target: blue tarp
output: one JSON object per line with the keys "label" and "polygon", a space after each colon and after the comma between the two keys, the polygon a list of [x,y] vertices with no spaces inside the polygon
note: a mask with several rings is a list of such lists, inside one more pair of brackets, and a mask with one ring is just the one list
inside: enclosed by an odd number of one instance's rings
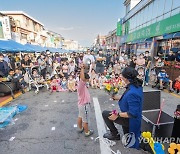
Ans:
{"label": "blue tarp", "polygon": [[56,52],[60,52],[60,50],[56,48],[48,47],[50,48],[47,48],[49,51],[55,53]]}
{"label": "blue tarp", "polygon": [[27,107],[26,105],[16,105],[18,106],[4,107],[0,108],[0,128],[3,128],[7,126],[12,120],[12,119],[15,115],[24,111],[28,108]]}
{"label": "blue tarp", "polygon": [[25,45],[25,46],[31,48],[33,51],[38,52],[42,52],[47,50],[47,49],[42,47],[38,45],[33,45],[28,43],[26,44]]}
{"label": "blue tarp", "polygon": [[50,52],[57,53],[55,52],[61,53],[65,53],[74,52],[74,50],[67,50],[59,48],[54,48],[50,47],[52,48],[47,48]]}
{"label": "blue tarp", "polygon": [[23,45],[12,40],[0,40],[0,51],[3,52],[21,52],[19,51],[24,52],[28,52],[32,50],[32,49]]}

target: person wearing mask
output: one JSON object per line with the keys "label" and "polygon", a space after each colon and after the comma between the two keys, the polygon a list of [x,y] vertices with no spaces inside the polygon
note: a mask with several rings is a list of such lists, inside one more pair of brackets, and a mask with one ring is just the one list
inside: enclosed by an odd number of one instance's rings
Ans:
{"label": "person wearing mask", "polygon": [[83,62],[83,57],[84,57],[83,53],[80,53],[79,57],[78,58],[78,68],[80,68],[80,66]]}
{"label": "person wearing mask", "polygon": [[139,67],[144,67],[145,65],[145,61],[144,54],[142,52],[137,58],[136,62],[136,66]]}
{"label": "person wearing mask", "polygon": [[180,62],[180,50],[179,50],[176,55],[176,61],[179,62]]}
{"label": "person wearing mask", "polygon": [[[93,68],[94,68],[95,60],[93,55],[91,55],[91,52],[89,48],[87,51],[87,54],[84,55],[83,60],[83,64],[87,65],[91,65],[89,67],[88,73],[90,74]],[[86,65],[85,67],[87,67]]]}
{"label": "person wearing mask", "polygon": [[98,55],[96,57],[96,62],[97,60],[96,65],[96,71],[97,75],[99,72],[100,74],[104,73],[104,61],[106,61],[106,57],[103,55],[103,51],[100,49]]}
{"label": "person wearing mask", "polygon": [[41,75],[42,75],[45,80],[46,77],[46,71],[47,67],[46,69],[47,65],[47,60],[44,53],[41,53],[41,55],[39,59],[38,60],[38,64],[40,68]]}
{"label": "person wearing mask", "polygon": [[159,56],[155,64],[155,69],[156,75],[158,75],[160,71],[164,66],[164,63],[160,57]]}
{"label": "person wearing mask", "polygon": [[111,55],[109,49],[106,56],[106,67],[109,67],[109,65],[111,61],[112,56]]}
{"label": "person wearing mask", "polygon": [[14,55],[10,54],[9,57],[11,69],[13,69],[15,72],[15,66],[16,68],[15,62],[16,64],[15,57],[15,53]]}
{"label": "person wearing mask", "polygon": [[7,62],[5,61],[4,60],[4,56],[1,52],[0,55],[0,76],[2,77],[6,77],[7,76],[10,69]]}
{"label": "person wearing mask", "polygon": [[5,60],[8,64],[9,67],[10,65],[10,60],[7,54],[4,54],[4,62]]}
{"label": "person wearing mask", "polygon": [[54,60],[52,61],[56,61],[57,60],[59,64],[61,62],[61,58],[59,54],[60,53],[55,53]]}
{"label": "person wearing mask", "polygon": [[169,53],[167,57],[167,61],[172,61],[170,62],[175,61],[175,57],[176,58],[173,53],[173,51],[169,51]]}
{"label": "person wearing mask", "polygon": [[136,62],[137,56],[135,55],[133,55],[130,61],[129,66],[129,67],[136,68]]}
{"label": "person wearing mask", "polygon": [[26,53],[24,56],[24,59],[22,59],[21,64],[23,69],[23,73],[24,75],[27,69],[30,73],[31,71],[31,69],[33,65],[32,61],[30,60],[28,55]]}
{"label": "person wearing mask", "polygon": [[114,123],[122,125],[123,130],[124,134],[129,133],[133,134],[135,138],[135,143],[130,147],[133,148],[139,149],[139,138],[141,134],[141,128],[142,112],[143,94],[143,90],[142,85],[143,81],[142,81],[137,78],[138,74],[138,73],[134,68],[130,67],[126,67],[122,72],[122,79],[126,85],[127,85],[126,90],[122,96],[120,97],[116,95],[112,97],[115,100],[119,100],[118,102],[120,110],[120,112],[114,111],[103,111],[102,115],[105,122],[107,126],[110,130],[110,132],[105,134],[104,135],[103,137],[108,139],[111,140],[120,140],[120,136],[118,131],[114,124]]}
{"label": "person wearing mask", "polygon": [[152,60],[152,58],[149,54],[149,51],[145,51],[145,69],[146,67],[145,76],[145,85],[148,86],[149,82],[149,73]]}
{"label": "person wearing mask", "polygon": [[113,63],[115,61],[119,61],[119,58],[117,53],[115,53],[113,57]]}
{"label": "person wearing mask", "polygon": [[19,90],[23,93],[25,93],[25,92],[22,85],[21,86],[20,80],[15,74],[15,72],[11,69],[9,72],[9,74],[6,79],[6,81],[11,82],[15,84],[15,89],[18,90]]}
{"label": "person wearing mask", "polygon": [[122,71],[125,67],[126,66],[125,61],[125,53],[123,52],[121,52],[119,59],[121,65],[121,69]]}
{"label": "person wearing mask", "polygon": [[52,74],[52,62],[53,64],[52,59],[50,53],[48,54],[47,55],[45,59],[47,67],[47,73],[48,73]]}

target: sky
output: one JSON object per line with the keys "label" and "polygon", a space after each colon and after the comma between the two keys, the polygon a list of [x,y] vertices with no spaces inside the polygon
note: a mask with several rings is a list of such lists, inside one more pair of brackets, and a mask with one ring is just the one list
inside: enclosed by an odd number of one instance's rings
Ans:
{"label": "sky", "polygon": [[79,45],[88,46],[92,45],[93,41],[98,34],[102,35],[106,35],[110,31],[115,29],[118,18],[122,18],[125,14],[125,8],[123,5],[124,0],[0,0],[0,11],[23,11],[39,21],[44,24],[45,28],[58,33],[62,35],[66,39],[70,39],[78,41],[81,44]]}

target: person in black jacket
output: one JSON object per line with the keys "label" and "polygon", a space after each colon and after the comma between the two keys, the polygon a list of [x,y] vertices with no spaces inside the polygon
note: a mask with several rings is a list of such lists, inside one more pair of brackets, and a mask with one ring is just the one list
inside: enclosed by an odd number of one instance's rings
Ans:
{"label": "person in black jacket", "polygon": [[3,77],[7,77],[7,76],[9,72],[9,67],[7,62],[5,60],[4,62],[4,57],[2,53],[0,53],[0,75]]}

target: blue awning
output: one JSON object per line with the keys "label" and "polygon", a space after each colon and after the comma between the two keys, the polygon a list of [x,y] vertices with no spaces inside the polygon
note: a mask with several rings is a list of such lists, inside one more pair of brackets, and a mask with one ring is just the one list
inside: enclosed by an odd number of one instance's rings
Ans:
{"label": "blue awning", "polygon": [[47,50],[49,50],[51,52],[56,53],[54,52],[59,52],[59,49],[50,47],[48,47]]}
{"label": "blue awning", "polygon": [[35,45],[27,43],[26,45],[25,43],[25,46],[31,48],[33,51],[38,52],[42,52],[47,50],[47,49],[38,45]]}
{"label": "blue awning", "polygon": [[13,40],[0,40],[0,51],[5,52],[29,52],[31,49],[21,44],[16,42]]}
{"label": "blue awning", "polygon": [[180,38],[180,32],[175,33],[173,34],[173,38]]}
{"label": "blue awning", "polygon": [[169,39],[173,38],[173,34],[175,33],[170,33],[172,34],[165,34],[163,35],[163,39],[166,39],[164,40]]}
{"label": "blue awning", "polygon": [[154,38],[145,38],[147,39],[143,39],[132,41],[131,44],[134,44],[139,43],[137,44],[145,43],[152,42],[152,39]]}

